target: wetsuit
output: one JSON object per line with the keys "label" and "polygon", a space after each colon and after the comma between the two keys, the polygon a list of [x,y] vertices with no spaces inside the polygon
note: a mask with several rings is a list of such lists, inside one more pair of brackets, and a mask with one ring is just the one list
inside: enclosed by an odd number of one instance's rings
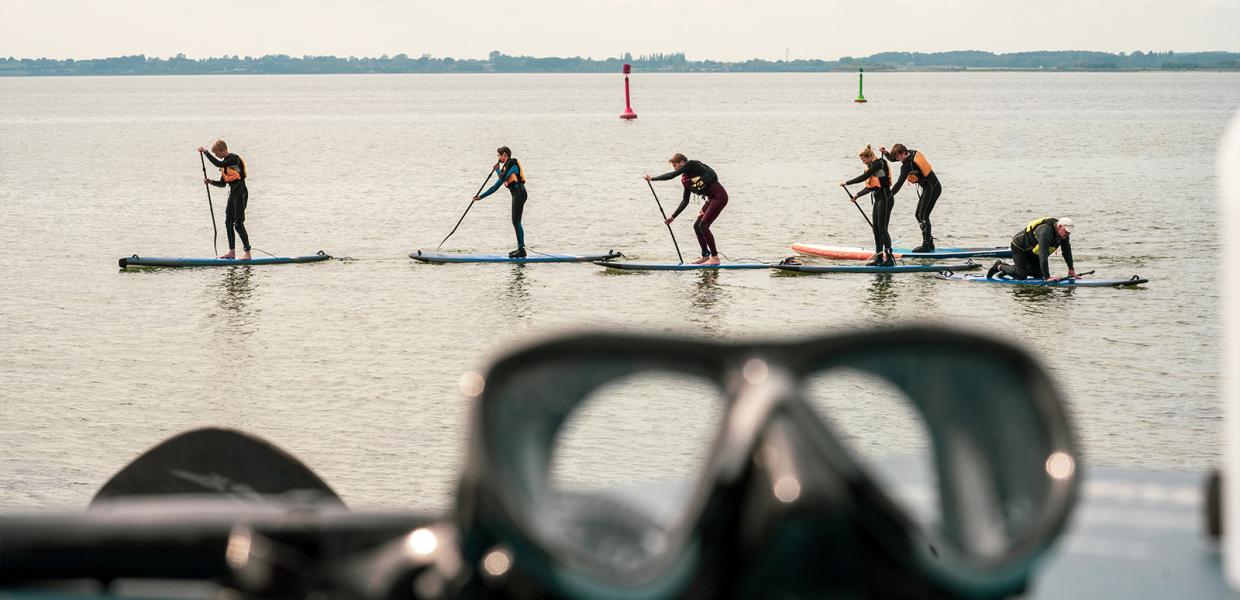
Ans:
{"label": "wetsuit", "polygon": [[892,195],[890,169],[888,164],[884,159],[875,157],[863,174],[846,182],[848,184],[855,184],[864,181],[866,188],[857,194],[858,198],[867,194],[873,193],[872,222],[877,255],[886,251],[885,259],[879,258],[877,263],[889,265],[894,264],[894,260],[891,249],[891,241],[888,229],[891,214],[894,204],[894,199]]}
{"label": "wetsuit", "polygon": [[930,164],[923,154],[916,150],[908,150],[908,158],[901,162],[901,170],[891,192],[893,196],[898,193],[906,180],[910,183],[920,186],[918,192],[919,199],[916,207],[915,216],[922,232],[923,242],[919,251],[932,251],[934,247],[931,222],[929,217],[942,190],[940,181]]}
{"label": "wetsuit", "polygon": [[248,202],[248,189],[246,185],[247,174],[244,162],[240,156],[232,153],[227,154],[223,159],[218,159],[208,151],[203,153],[212,164],[220,169],[222,178],[218,181],[210,180],[211,184],[217,187],[229,186],[229,193],[225,213],[225,226],[227,239],[230,250],[235,250],[235,233],[240,236],[244,251],[249,253],[251,249],[247,231],[244,224],[246,207]]}
{"label": "wetsuit", "polygon": [[672,215],[673,219],[680,215],[686,208],[693,192],[707,199],[694,223],[694,232],[699,243],[702,256],[718,256],[718,249],[710,227],[728,203],[727,192],[719,182],[715,171],[700,161],[689,160],[676,170],[668,173],[650,178],[657,181],[669,180],[680,175],[684,191],[682,201]]}
{"label": "wetsuit", "polygon": [[478,197],[480,199],[485,198],[497,190],[502,185],[507,187],[511,196],[511,218],[518,245],[518,251],[525,249],[522,221],[524,207],[528,196],[525,185],[525,178],[523,170],[517,158],[510,157],[503,165],[496,163],[495,172],[498,176],[496,183]]}
{"label": "wetsuit", "polygon": [[1034,221],[1015,235],[1011,242],[1014,264],[998,263],[998,271],[1011,278],[1021,280],[1028,278],[1045,279],[1049,277],[1049,256],[1062,247],[1064,260],[1069,270],[1074,270],[1072,254],[1069,238],[1060,238],[1057,231],[1058,218],[1043,218]]}

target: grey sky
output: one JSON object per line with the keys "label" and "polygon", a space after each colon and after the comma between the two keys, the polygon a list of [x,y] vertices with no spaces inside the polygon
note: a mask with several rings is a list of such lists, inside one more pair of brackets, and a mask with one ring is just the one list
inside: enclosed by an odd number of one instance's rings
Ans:
{"label": "grey sky", "polygon": [[367,56],[403,54],[481,58],[494,49],[510,54],[607,57],[622,54],[685,51],[691,59],[783,58],[787,46],[792,57],[833,59],[846,55],[861,56],[883,51],[936,51],[970,49],[1003,52],[1031,50],[1166,51],[1240,50],[1240,0],[880,0],[845,2],[833,0],[520,0],[510,1],[448,0],[217,0],[205,3],[181,0],[0,0],[0,57],[90,58],[131,54],[166,57],[182,52],[191,57],[265,54]]}

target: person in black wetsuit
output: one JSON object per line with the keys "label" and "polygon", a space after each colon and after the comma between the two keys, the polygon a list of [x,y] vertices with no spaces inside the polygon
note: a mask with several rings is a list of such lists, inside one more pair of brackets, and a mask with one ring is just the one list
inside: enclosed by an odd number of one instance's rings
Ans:
{"label": "person in black wetsuit", "polygon": [[229,186],[229,193],[225,214],[225,227],[229,249],[227,253],[218,258],[230,259],[237,258],[235,248],[237,235],[242,239],[243,251],[240,260],[251,260],[251,246],[245,226],[245,213],[248,201],[248,189],[246,183],[247,174],[244,160],[238,155],[229,152],[226,143],[222,140],[217,140],[211,147],[211,151],[207,152],[202,146],[196,149],[202,154],[215,166],[220,169],[221,177],[218,181],[204,178],[205,183],[219,187]]}
{"label": "person in black wetsuit", "polygon": [[993,278],[997,274],[1019,280],[1030,278],[1057,281],[1062,278],[1050,276],[1048,259],[1056,250],[1062,248],[1064,260],[1068,268],[1068,278],[1076,277],[1069,238],[1074,228],[1074,222],[1069,217],[1053,218],[1046,217],[1034,220],[1014,236],[1011,243],[1014,265],[1009,265],[1000,260],[995,261],[987,273],[987,279]]}
{"label": "person in black wetsuit", "polygon": [[913,252],[932,252],[935,248],[932,235],[930,215],[942,190],[940,180],[923,153],[917,150],[910,150],[904,144],[896,143],[889,152],[880,146],[880,151],[887,160],[901,162],[901,170],[891,191],[892,196],[898,193],[905,181],[919,186],[915,216],[922,233],[923,241],[921,245],[913,249]]}
{"label": "person in black wetsuit", "polygon": [[522,258],[527,256],[525,245],[522,221],[524,207],[528,196],[525,185],[526,181],[523,169],[518,160],[512,156],[511,150],[506,146],[502,146],[497,149],[497,161],[494,170],[498,177],[494,185],[483,193],[474,197],[472,201],[478,201],[492,194],[502,185],[508,188],[511,196],[511,217],[517,241],[518,248],[508,254],[509,258]]}
{"label": "person in black wetsuit", "polygon": [[682,201],[672,215],[664,222],[669,225],[684,211],[689,202],[691,192],[703,196],[706,200],[694,223],[694,231],[700,246],[701,257],[691,262],[693,264],[720,265],[719,254],[713,234],[710,230],[711,226],[728,203],[728,194],[720,183],[715,171],[700,161],[687,159],[682,153],[676,153],[669,161],[674,171],[656,176],[644,175],[646,181],[665,181],[680,176],[684,191]]}
{"label": "person in black wetsuit", "polygon": [[858,177],[840,183],[841,187],[865,181],[865,188],[855,196],[850,196],[854,204],[859,197],[873,193],[872,222],[876,251],[874,258],[866,266],[894,266],[894,256],[892,252],[890,235],[888,231],[890,216],[895,202],[891,191],[891,177],[889,164],[882,158],[877,156],[868,144],[859,154],[860,159],[867,167],[866,171]]}

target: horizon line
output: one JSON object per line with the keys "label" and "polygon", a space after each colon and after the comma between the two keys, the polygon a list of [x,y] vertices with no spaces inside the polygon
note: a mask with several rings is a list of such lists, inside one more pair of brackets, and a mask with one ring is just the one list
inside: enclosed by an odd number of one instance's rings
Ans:
{"label": "horizon line", "polygon": [[181,53],[169,56],[149,55],[142,53],[98,57],[30,57],[0,56],[0,60],[15,61],[37,60],[84,61],[140,57],[159,60],[173,60],[178,59],[195,61],[216,60],[252,60],[270,57],[306,58],[334,58],[368,60],[389,60],[402,56],[416,61],[421,58],[487,62],[493,60],[492,54],[510,58],[553,59],[573,59],[600,62],[618,61],[641,62],[643,57],[668,57],[680,55],[686,62],[711,62],[733,64],[757,61],[775,63],[794,63],[800,61],[839,62],[844,59],[862,59],[882,55],[902,54],[930,56],[947,54],[968,53],[989,54],[998,57],[1027,54],[1052,53],[1079,53],[1118,56],[1176,54],[1187,55],[1210,54],[1233,54],[1240,55],[1240,51],[1220,50],[1185,51],[1169,50],[1140,50],[1112,52],[1095,50],[1061,49],[1057,50],[1045,49],[1010,52],[999,52],[971,49],[959,49],[933,52],[915,51],[887,51],[861,55],[845,55],[832,59],[816,57],[773,59],[754,57],[737,60],[728,60],[708,58],[690,58],[686,52],[654,52],[638,55],[628,52],[601,58],[577,55],[568,56],[558,55],[509,55],[495,49],[483,58],[443,56],[436,56],[431,53],[423,53],[416,56],[403,52],[393,54],[385,53],[378,56],[358,56],[354,55],[270,53],[255,55],[224,54],[219,56],[191,57]]}

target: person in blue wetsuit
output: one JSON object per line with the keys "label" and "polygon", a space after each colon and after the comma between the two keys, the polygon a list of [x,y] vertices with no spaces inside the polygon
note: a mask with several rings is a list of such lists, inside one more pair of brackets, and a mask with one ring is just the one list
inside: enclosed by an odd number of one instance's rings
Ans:
{"label": "person in blue wetsuit", "polygon": [[497,181],[486,191],[474,197],[472,201],[478,201],[494,193],[502,185],[508,188],[511,196],[511,217],[517,241],[518,248],[507,255],[511,258],[522,258],[527,256],[522,223],[523,210],[528,196],[525,185],[526,181],[523,169],[518,160],[512,156],[511,150],[506,146],[502,146],[497,149],[497,162],[494,168],[495,172],[498,176]]}

